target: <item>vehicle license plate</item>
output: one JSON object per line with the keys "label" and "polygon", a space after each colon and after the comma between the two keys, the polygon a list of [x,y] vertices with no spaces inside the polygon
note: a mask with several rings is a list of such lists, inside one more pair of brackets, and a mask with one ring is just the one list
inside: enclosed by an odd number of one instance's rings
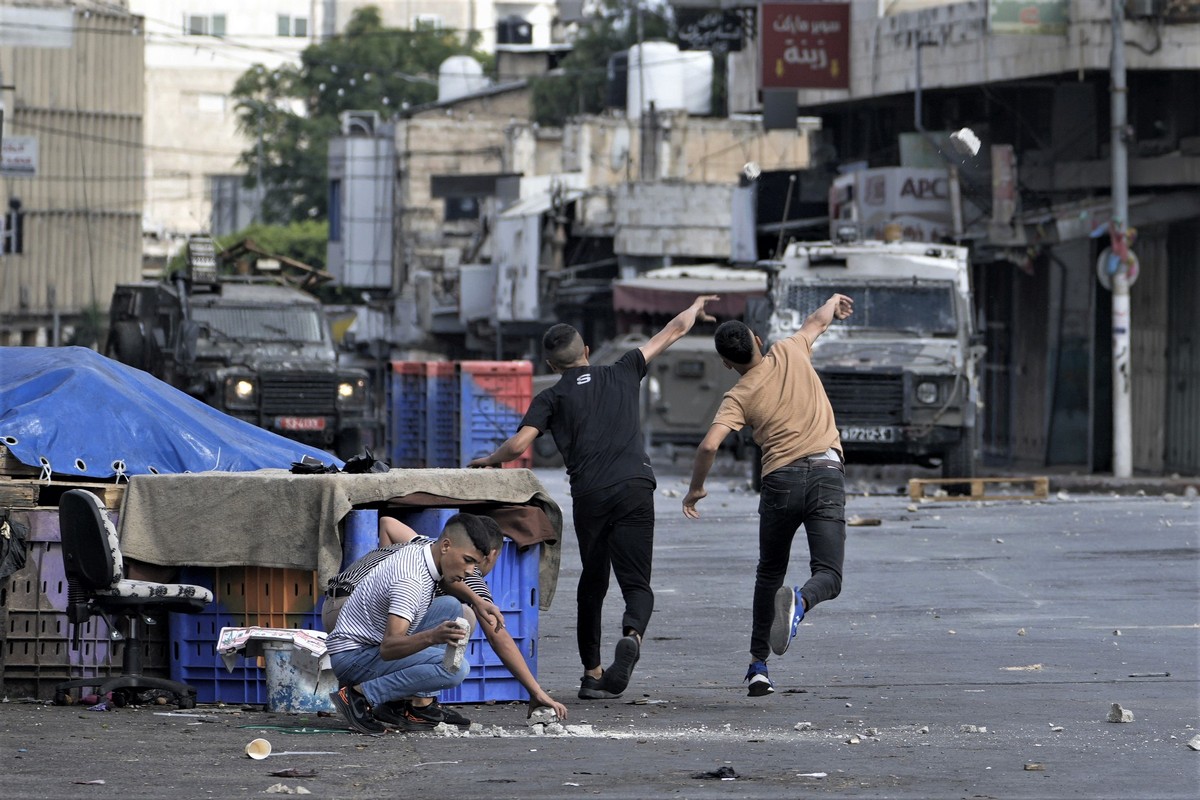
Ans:
{"label": "vehicle license plate", "polygon": [[848,426],[840,429],[840,439],[845,442],[894,442],[898,440],[898,432],[895,427],[883,426],[873,426],[865,427]]}
{"label": "vehicle license plate", "polygon": [[317,431],[324,430],[326,421],[324,417],[305,417],[281,416],[276,418],[276,427],[281,430],[296,431]]}

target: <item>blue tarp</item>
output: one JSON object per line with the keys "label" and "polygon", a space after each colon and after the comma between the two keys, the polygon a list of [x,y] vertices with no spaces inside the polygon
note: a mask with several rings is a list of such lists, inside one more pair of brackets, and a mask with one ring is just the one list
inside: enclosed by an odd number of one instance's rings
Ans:
{"label": "blue tarp", "polygon": [[100,478],[128,475],[214,471],[238,472],[269,468],[287,468],[306,454],[340,468],[344,463],[325,451],[299,443],[226,415],[142,371],[81,347],[0,347],[0,442],[25,465],[44,468],[47,462],[52,473]]}

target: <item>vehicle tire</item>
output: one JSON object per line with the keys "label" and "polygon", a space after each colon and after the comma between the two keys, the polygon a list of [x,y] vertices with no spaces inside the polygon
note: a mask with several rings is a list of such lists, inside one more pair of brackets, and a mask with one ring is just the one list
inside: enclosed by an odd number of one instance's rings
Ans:
{"label": "vehicle tire", "polygon": [[143,336],[136,322],[128,321],[116,322],[110,332],[105,352],[108,357],[138,369],[145,369],[145,350]]}
{"label": "vehicle tire", "polygon": [[969,429],[964,431],[959,440],[952,445],[942,454],[942,478],[971,478],[975,476],[975,452],[973,431]]}
{"label": "vehicle tire", "polygon": [[[959,440],[952,445],[943,453],[941,468],[943,478],[971,478],[975,476],[976,465],[974,439],[974,429],[965,429]],[[944,488],[948,494],[957,495],[969,494],[971,490],[970,484],[945,484]]]}

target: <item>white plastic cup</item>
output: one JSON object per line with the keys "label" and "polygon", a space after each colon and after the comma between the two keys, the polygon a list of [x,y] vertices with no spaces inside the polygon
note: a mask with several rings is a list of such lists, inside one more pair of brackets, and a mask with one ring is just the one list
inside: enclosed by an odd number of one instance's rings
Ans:
{"label": "white plastic cup", "polygon": [[456,645],[447,644],[443,661],[444,669],[457,672],[461,668],[468,640],[470,625],[464,617],[457,617],[454,622],[463,632],[463,636]]}
{"label": "white plastic cup", "polygon": [[255,738],[246,745],[245,751],[248,757],[255,760],[262,760],[268,757],[272,751],[272,746],[270,742],[263,738]]}

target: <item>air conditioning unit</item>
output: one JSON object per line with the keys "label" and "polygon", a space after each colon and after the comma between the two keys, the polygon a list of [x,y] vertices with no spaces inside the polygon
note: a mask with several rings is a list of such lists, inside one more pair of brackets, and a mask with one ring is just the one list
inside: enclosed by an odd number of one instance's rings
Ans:
{"label": "air conditioning unit", "polygon": [[373,137],[380,121],[378,111],[345,111],[340,115],[341,131],[344,136],[358,136]]}
{"label": "air conditioning unit", "polygon": [[1160,18],[1164,15],[1167,4],[1167,0],[1126,0],[1125,9],[1126,17],[1130,19],[1139,19]]}

